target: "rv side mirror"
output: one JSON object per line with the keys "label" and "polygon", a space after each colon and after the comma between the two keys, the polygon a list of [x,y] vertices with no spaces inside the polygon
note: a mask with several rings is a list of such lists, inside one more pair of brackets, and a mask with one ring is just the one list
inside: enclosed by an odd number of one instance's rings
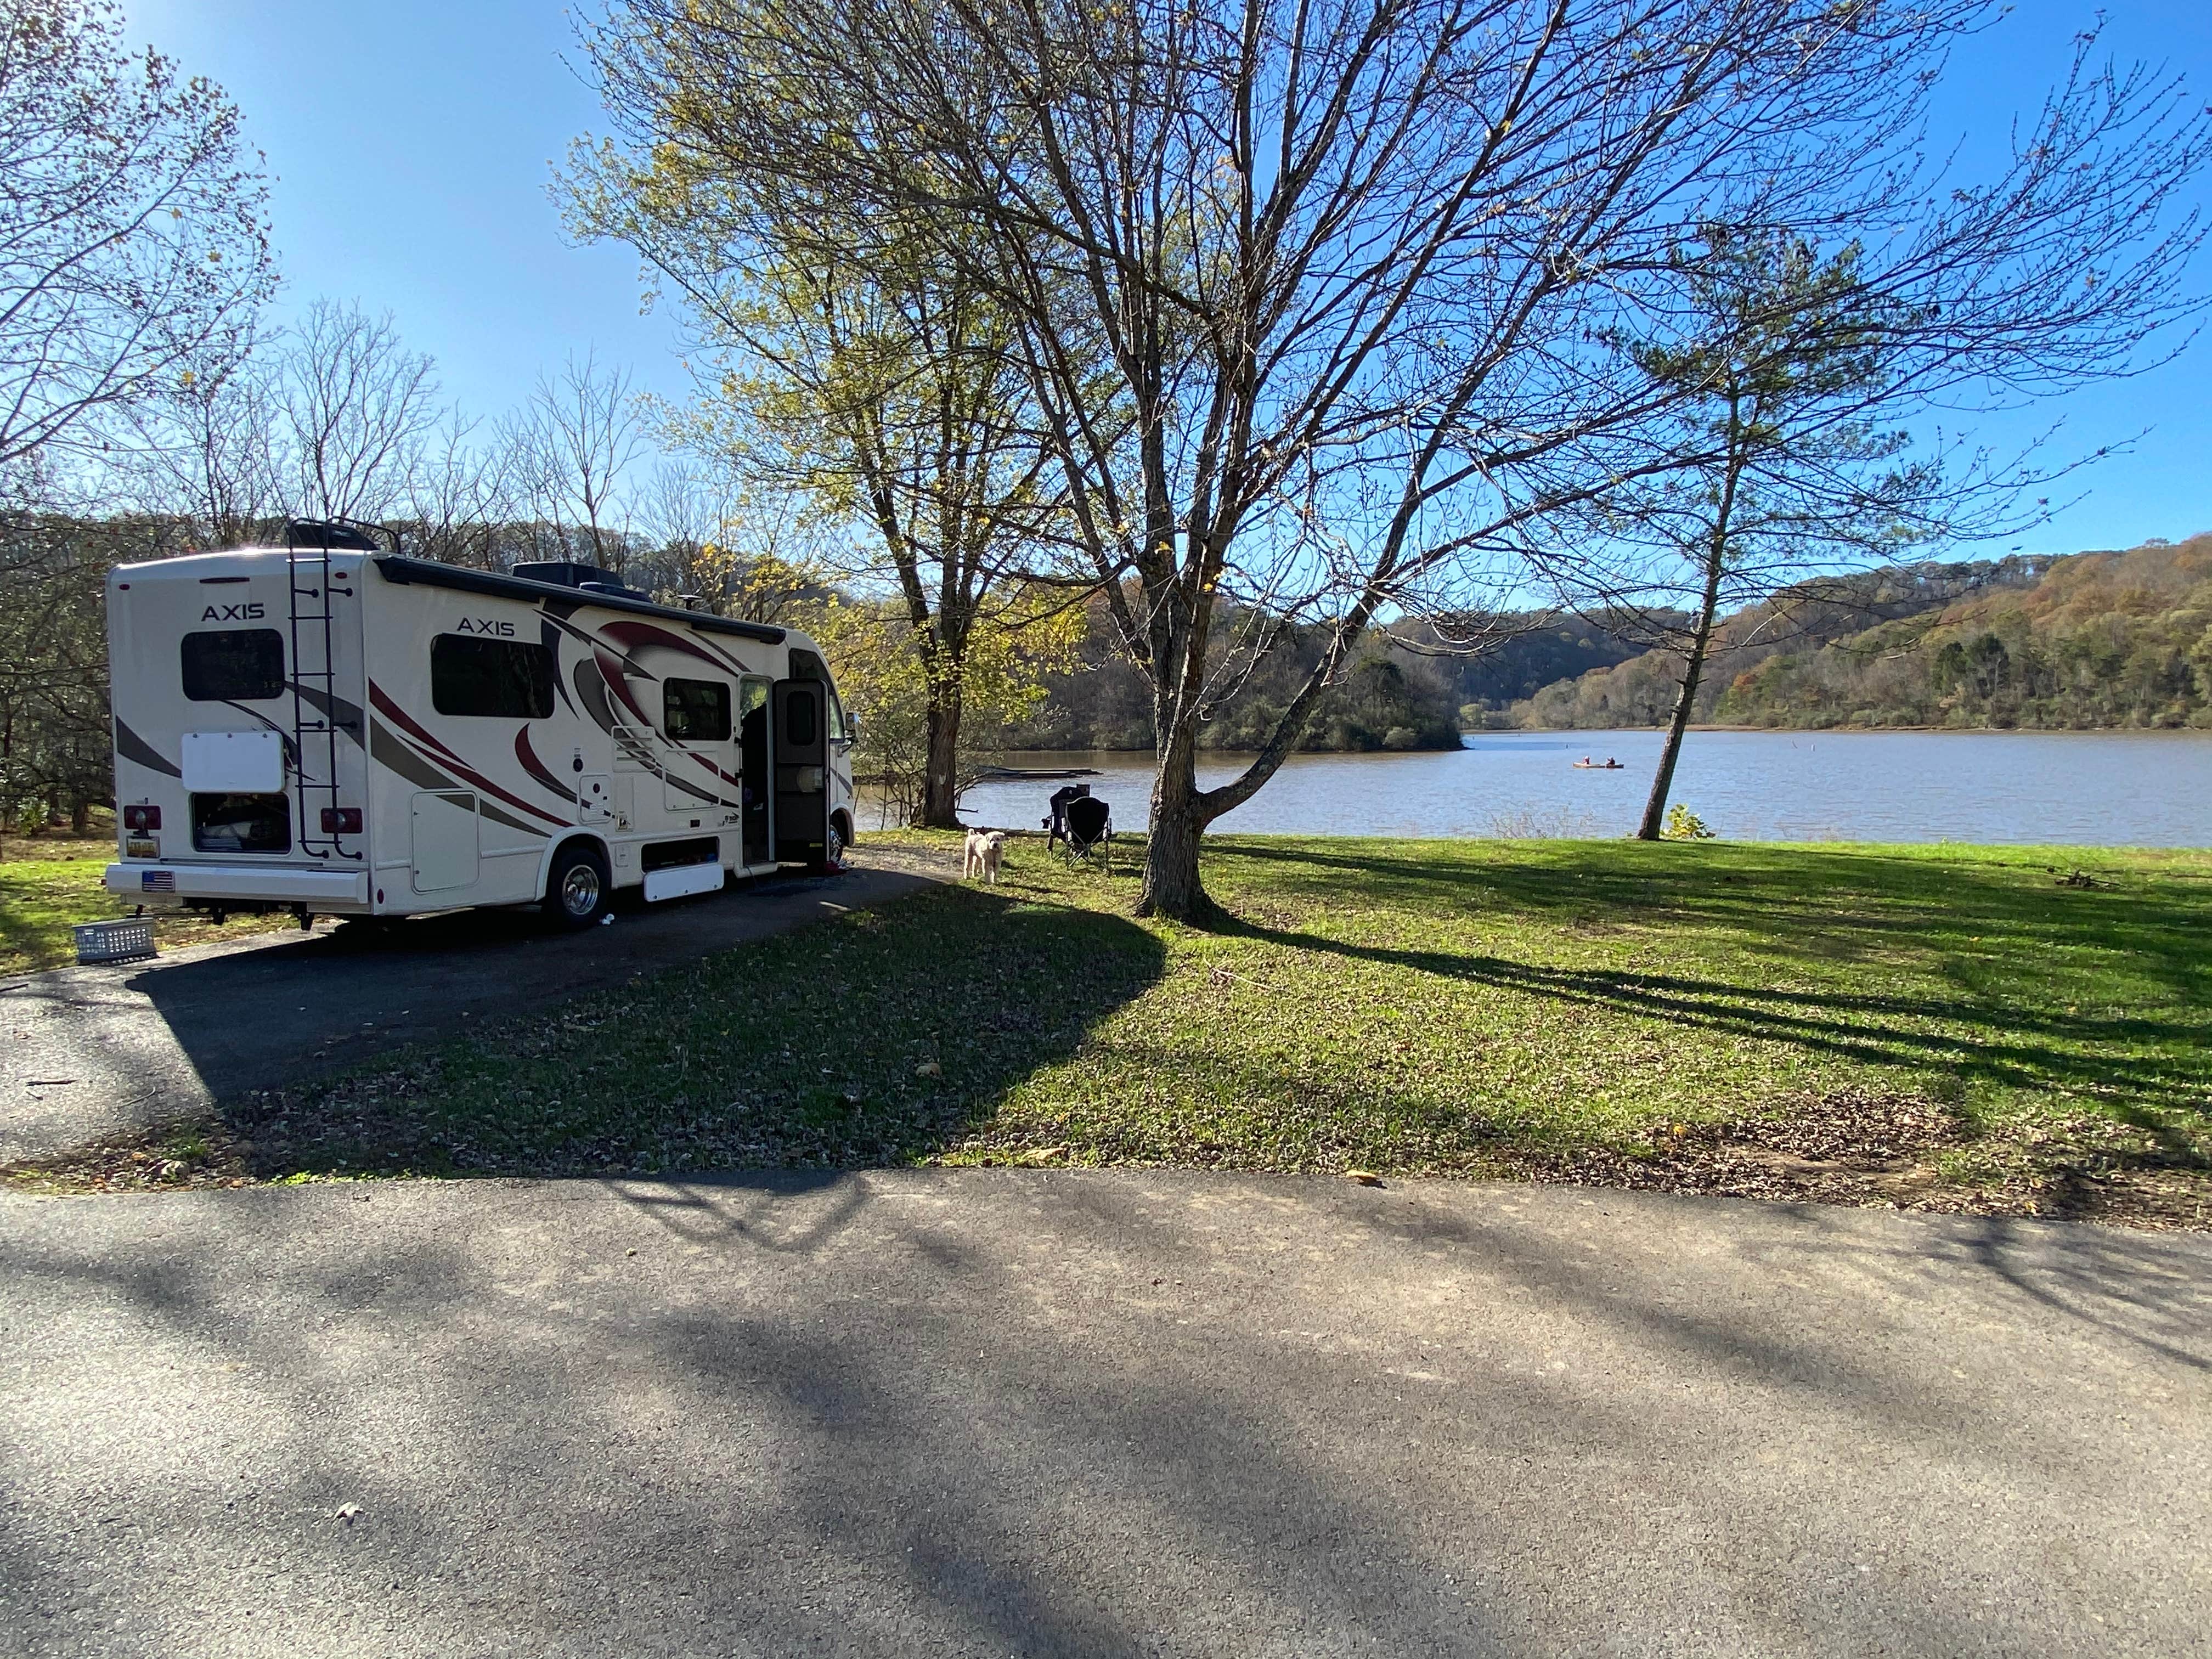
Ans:
{"label": "rv side mirror", "polygon": [[849,744],[857,747],[860,738],[860,726],[857,713],[848,710],[845,712],[844,735]]}

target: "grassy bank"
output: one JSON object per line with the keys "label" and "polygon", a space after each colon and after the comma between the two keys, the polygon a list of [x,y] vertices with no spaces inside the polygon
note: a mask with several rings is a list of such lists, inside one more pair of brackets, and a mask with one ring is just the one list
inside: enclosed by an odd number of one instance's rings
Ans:
{"label": "grassy bank", "polygon": [[[105,833],[89,838],[55,835],[9,839],[0,848],[0,975],[65,965],[75,961],[74,925],[129,915],[133,907],[103,890],[104,867],[116,857],[114,836]],[[154,911],[156,943],[161,948],[174,948],[212,939],[293,925],[289,917],[241,917],[219,929],[198,912]]]}
{"label": "grassy bank", "polygon": [[[97,1185],[327,1173],[663,1172],[787,1164],[1056,1162],[1316,1171],[1486,1175],[2197,1224],[2212,1221],[2212,855],[1939,848],[1237,839],[1208,844],[1208,883],[1236,920],[1212,932],[1131,921],[1134,873],[1072,873],[1021,842],[997,890],[947,887],[397,1057],[334,1084],[236,1103],[188,1134],[192,1157],[94,1148],[68,1167],[13,1177]],[[909,837],[951,864],[951,842]]]}

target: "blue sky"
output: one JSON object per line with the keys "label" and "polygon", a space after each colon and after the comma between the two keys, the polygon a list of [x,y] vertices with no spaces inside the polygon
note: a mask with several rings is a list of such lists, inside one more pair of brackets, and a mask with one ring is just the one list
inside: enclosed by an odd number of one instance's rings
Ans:
{"label": "blue sky", "polygon": [[[325,295],[392,312],[409,343],[435,356],[447,393],[474,413],[492,415],[519,401],[539,372],[589,348],[633,369],[641,386],[676,398],[688,390],[675,319],[641,313],[636,261],[619,247],[568,246],[545,187],[571,137],[601,125],[596,102],[562,60],[574,39],[566,8],[534,0],[125,0],[134,33],[226,87],[275,176],[273,213],[289,307]],[[2063,447],[2077,453],[2151,428],[2133,453],[2105,461],[2083,478],[2088,498],[2026,541],[2036,551],[2071,551],[2212,529],[2212,337],[2165,369],[2012,418],[1987,434],[2000,443],[2064,418]],[[2076,0],[2022,0],[1996,28],[1963,51],[1945,88],[1941,118],[1959,136],[1997,134],[2064,70],[2071,37],[2096,9]],[[2212,7],[2203,0],[2130,0],[2111,9],[2106,42],[2118,58],[2165,61],[2212,100]]]}

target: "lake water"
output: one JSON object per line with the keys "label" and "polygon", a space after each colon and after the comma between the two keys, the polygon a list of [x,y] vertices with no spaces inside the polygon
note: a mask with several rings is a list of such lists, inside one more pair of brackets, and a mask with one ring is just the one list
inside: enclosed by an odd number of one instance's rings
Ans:
{"label": "lake water", "polygon": [[[2212,846],[2212,733],[1806,732],[1694,732],[1686,737],[1673,795],[1725,839]],[[1662,743],[1659,732],[1474,733],[1456,753],[1294,756],[1247,805],[1216,823],[1222,830],[1419,837],[1627,836],[1637,825]],[[1149,754],[1023,753],[1003,757],[1014,767],[1094,766],[1093,793],[1110,802],[1117,826],[1142,830],[1152,779]],[[1035,828],[1055,782],[980,785],[963,799],[963,817],[972,824]],[[1243,757],[1200,760],[1200,782],[1210,786],[1236,775]],[[1575,771],[1571,763],[1585,755],[1622,761],[1620,771]]]}

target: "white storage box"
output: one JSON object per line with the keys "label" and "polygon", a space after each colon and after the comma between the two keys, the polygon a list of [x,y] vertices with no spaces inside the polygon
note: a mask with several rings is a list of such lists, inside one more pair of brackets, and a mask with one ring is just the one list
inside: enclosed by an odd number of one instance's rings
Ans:
{"label": "white storage box", "polygon": [[285,790],[286,771],[283,737],[274,731],[184,733],[181,746],[183,778],[185,788],[197,793],[281,793]]}

